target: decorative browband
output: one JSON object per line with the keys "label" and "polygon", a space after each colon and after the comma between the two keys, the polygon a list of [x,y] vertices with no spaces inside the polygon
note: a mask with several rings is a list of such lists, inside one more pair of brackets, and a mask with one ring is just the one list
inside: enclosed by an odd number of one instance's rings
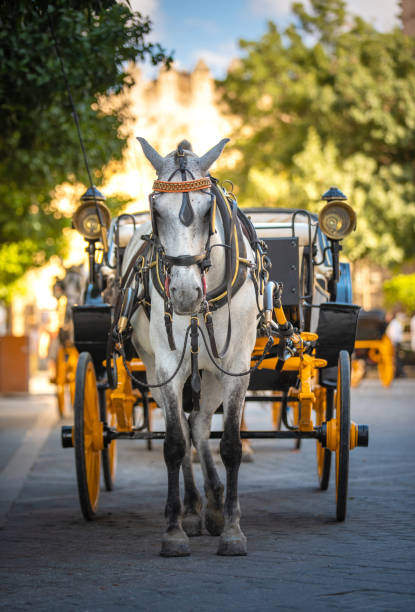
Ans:
{"label": "decorative browband", "polygon": [[187,181],[174,182],[155,180],[153,184],[153,191],[160,192],[187,192],[205,189],[211,187],[211,182],[208,177],[204,177],[199,179]]}

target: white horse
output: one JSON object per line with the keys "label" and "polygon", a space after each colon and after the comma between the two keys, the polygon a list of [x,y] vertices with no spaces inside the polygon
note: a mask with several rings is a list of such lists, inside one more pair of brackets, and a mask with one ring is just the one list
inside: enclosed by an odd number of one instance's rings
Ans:
{"label": "white horse", "polygon": [[[247,553],[246,539],[240,527],[240,509],[238,497],[238,474],[241,458],[240,423],[243,404],[250,376],[232,377],[219,371],[211,361],[201,341],[198,366],[202,373],[200,409],[192,411],[188,421],[182,407],[183,386],[191,373],[191,357],[189,344],[182,365],[176,376],[167,385],[152,389],[152,394],[164,413],[166,428],[164,456],[168,474],[168,491],[165,509],[167,528],[162,540],[161,555],[166,556],[185,556],[190,554],[188,536],[200,535],[202,528],[202,501],[194,481],[191,457],[191,440],[198,452],[204,477],[206,498],[205,527],[211,535],[220,536],[218,555],[243,555]],[[170,294],[174,313],[172,326],[177,350],[171,350],[164,324],[164,301],[150,282],[151,309],[150,320],[141,308],[132,316],[133,343],[146,368],[148,382],[160,384],[168,379],[177,368],[191,314],[198,315],[200,327],[207,333],[201,309],[204,292],[201,270],[198,264],[170,266]],[[194,216],[190,223],[185,224],[179,214],[182,204],[183,193],[157,193],[153,201],[153,216],[159,240],[167,256],[197,255],[205,251],[209,230],[210,209],[212,202],[209,188],[189,193]],[[248,371],[256,337],[256,301],[255,290],[249,269],[245,281],[232,299],[231,306],[232,334],[229,349],[218,362],[222,368],[232,372]],[[213,414],[222,403],[224,412],[224,429],[220,444],[220,452],[226,471],[226,496],[214,464],[208,442]],[[187,140],[181,143],[186,157],[187,167],[194,179],[208,176],[208,170],[222,152],[228,139],[224,139],[200,158],[192,150]],[[170,181],[178,169],[177,151],[163,157],[143,138],[138,138],[145,155],[155,169],[159,180]],[[223,282],[225,274],[225,247],[219,246],[211,251],[211,267],[206,276],[209,288],[213,289]],[[152,231],[152,224],[145,224],[137,230],[127,246],[123,263],[123,274],[143,243],[141,236]],[[224,345],[228,322],[227,306],[223,306],[212,313],[217,344],[219,348]],[[211,245],[225,243],[224,230],[221,217],[217,214],[216,231],[211,238]],[[180,498],[179,483],[180,466],[183,470],[185,487],[184,509]],[[248,260],[254,263],[254,253],[244,237]]]}

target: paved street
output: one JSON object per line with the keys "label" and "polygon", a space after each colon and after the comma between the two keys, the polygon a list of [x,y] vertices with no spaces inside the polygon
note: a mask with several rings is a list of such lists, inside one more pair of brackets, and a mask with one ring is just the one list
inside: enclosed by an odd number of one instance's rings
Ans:
{"label": "paved street", "polygon": [[[328,492],[318,491],[314,441],[304,441],[301,452],[292,452],[292,441],[254,441],[255,462],[242,465],[240,480],[242,526],[248,538],[249,556],[242,558],[216,557],[217,539],[206,535],[192,540],[192,557],[169,560],[158,556],[160,539],[164,527],[163,508],[167,482],[160,441],[149,453],[142,442],[119,442],[119,460],[115,491],[101,493],[98,520],[88,524],[82,519],[78,505],[73,450],[61,449],[53,396],[39,393],[28,398],[0,398],[1,573],[2,607],[6,610],[132,610],[190,612],[276,610],[357,610],[390,611],[415,609],[414,537],[415,481],[415,380],[396,381],[391,390],[384,390],[376,380],[365,381],[352,395],[352,419],[370,425],[370,447],[355,449],[351,455],[348,516],[344,524],[335,523],[335,491],[333,475]],[[262,405],[248,408],[248,425],[259,429],[271,426],[268,406]],[[195,467],[200,482],[200,466]]]}

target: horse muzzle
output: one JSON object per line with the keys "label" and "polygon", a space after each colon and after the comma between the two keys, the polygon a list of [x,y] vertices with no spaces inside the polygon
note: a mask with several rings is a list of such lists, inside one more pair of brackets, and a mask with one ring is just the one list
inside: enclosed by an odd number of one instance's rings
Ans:
{"label": "horse muzzle", "polygon": [[191,314],[199,310],[203,295],[202,288],[196,285],[184,288],[175,287],[173,283],[170,284],[170,293],[171,301],[175,314],[180,315],[186,315]]}

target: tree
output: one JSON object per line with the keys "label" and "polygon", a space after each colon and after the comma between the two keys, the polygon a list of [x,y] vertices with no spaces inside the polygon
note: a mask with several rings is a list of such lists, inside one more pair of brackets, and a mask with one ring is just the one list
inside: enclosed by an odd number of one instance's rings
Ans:
{"label": "tree", "polygon": [[415,312],[415,274],[400,274],[390,280],[386,281],[383,286],[386,306],[391,307],[396,306],[398,303],[410,315]]}
{"label": "tree", "polygon": [[358,214],[358,231],[346,241],[346,252],[353,258],[369,255],[377,261],[388,265],[399,264],[414,255],[415,231],[415,41],[397,29],[382,34],[358,17],[349,17],[342,0],[312,0],[310,13],[299,3],[294,4],[295,23],[281,33],[273,22],[268,23],[268,30],[259,41],[239,41],[244,55],[222,83],[223,99],[230,113],[240,119],[234,137],[239,159],[235,173],[243,204],[305,207],[317,210],[319,197],[330,185],[336,184],[348,195]]}
{"label": "tree", "polygon": [[[120,157],[124,142],[117,131],[127,110],[122,103],[122,90],[134,83],[126,71],[128,63],[150,58],[153,63],[170,63],[171,59],[160,45],[147,42],[147,36],[151,29],[151,22],[125,5],[112,0],[53,0],[22,0],[16,3],[0,0],[0,110],[2,118],[0,151],[0,297],[8,298],[11,284],[31,266],[40,265],[53,254],[62,253],[65,243],[62,231],[71,221],[52,205],[53,189],[64,181],[88,183],[87,177],[64,81],[54,46],[52,30],[56,38],[79,115],[94,181],[99,181],[102,168],[109,160]],[[112,111],[101,112],[99,98],[109,94],[119,102],[111,105]]]}

